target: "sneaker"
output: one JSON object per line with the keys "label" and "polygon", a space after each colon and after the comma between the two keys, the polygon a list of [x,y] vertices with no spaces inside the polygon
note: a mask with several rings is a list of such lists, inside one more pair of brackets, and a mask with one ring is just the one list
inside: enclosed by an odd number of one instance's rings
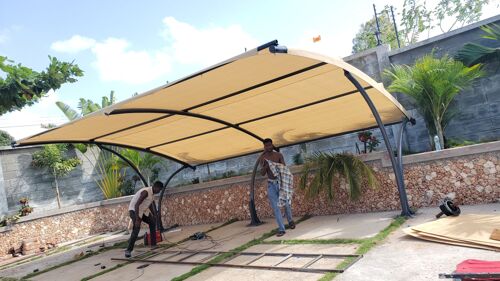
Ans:
{"label": "sneaker", "polygon": [[291,229],[295,229],[296,226],[294,222],[293,221],[289,223],[289,228]]}
{"label": "sneaker", "polygon": [[131,251],[127,250],[125,252],[125,256],[126,258],[130,258],[131,256]]}
{"label": "sneaker", "polygon": [[279,231],[276,236],[279,237],[283,236],[286,232],[284,231]]}

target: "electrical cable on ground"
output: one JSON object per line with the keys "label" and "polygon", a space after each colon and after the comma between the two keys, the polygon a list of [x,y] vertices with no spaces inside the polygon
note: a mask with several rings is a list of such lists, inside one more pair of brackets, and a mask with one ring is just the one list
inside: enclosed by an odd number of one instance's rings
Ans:
{"label": "electrical cable on ground", "polygon": [[[211,249],[221,245],[221,241],[222,242],[230,240],[235,237],[240,235],[249,234],[254,232],[254,230],[248,229],[227,236],[219,239],[213,239],[213,237],[209,235],[205,234],[205,239],[202,240],[206,241],[210,241],[211,245],[201,249],[197,248],[198,249],[191,249],[189,246],[191,245],[183,246],[182,247],[182,243],[178,242],[173,242],[163,237],[163,240],[173,245],[182,250],[191,251],[203,251]],[[200,240],[196,240],[194,241],[198,241]]]}

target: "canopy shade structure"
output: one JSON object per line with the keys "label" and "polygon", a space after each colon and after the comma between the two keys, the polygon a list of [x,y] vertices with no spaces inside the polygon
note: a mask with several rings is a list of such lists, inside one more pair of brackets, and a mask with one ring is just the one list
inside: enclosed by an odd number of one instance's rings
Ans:
{"label": "canopy shade structure", "polygon": [[304,51],[283,48],[274,41],[182,79],[175,81],[48,131],[18,141],[16,146],[22,146],[51,143],[89,143],[108,144],[139,149],[161,155],[188,166],[194,166],[254,153],[262,150],[262,139],[271,137],[275,146],[282,147],[355,131],[377,127],[377,123],[367,103],[354,84],[345,75],[349,72],[366,92],[378,111],[383,124],[397,123],[410,116],[400,104],[379,84],[361,71],[339,59],[331,58]]}
{"label": "canopy shade structure", "polygon": [[[401,105],[379,84],[361,71],[339,59],[331,58],[301,50],[290,50],[282,46],[275,40],[187,77],[175,81],[48,131],[18,141],[15,145],[20,146],[53,143],[93,143],[104,149],[103,145],[112,145],[136,149],[160,155],[183,165],[166,180],[165,186],[182,169],[254,153],[262,150],[262,140],[272,137],[274,146],[282,147],[372,128],[380,128],[396,178],[403,214],[411,215],[404,186],[401,144],[404,128],[409,120],[413,120]],[[398,137],[397,151],[398,159],[395,158],[384,125],[403,122]],[[254,204],[254,190],[256,163],[252,179],[249,206],[252,226],[260,224]],[[165,187],[163,188],[159,203],[160,210]],[[163,228],[159,211],[159,225]]]}

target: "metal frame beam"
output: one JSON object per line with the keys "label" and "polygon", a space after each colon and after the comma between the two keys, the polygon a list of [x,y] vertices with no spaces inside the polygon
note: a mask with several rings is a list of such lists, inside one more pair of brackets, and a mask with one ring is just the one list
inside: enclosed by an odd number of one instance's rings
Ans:
{"label": "metal frame beam", "polygon": [[[157,223],[161,232],[166,230],[163,226],[161,215],[162,199],[163,201],[164,194],[167,187],[169,183],[175,175],[177,175],[179,172],[188,167],[184,165],[171,174],[164,184],[159,196],[159,201],[157,211],[157,215],[158,221]],[[193,167],[192,169],[194,170],[197,168]]]}
{"label": "metal frame beam", "polygon": [[[154,254],[167,254],[172,253],[175,255],[186,254],[190,257],[200,254],[209,255],[228,254],[232,254],[234,255],[218,263],[206,262],[199,261],[195,262],[185,261],[186,257],[180,260],[172,261],[166,259],[160,260],[156,260],[148,259],[153,256],[144,259],[136,258],[112,258],[112,260],[120,261],[137,262],[149,263],[191,265],[208,265],[218,267],[243,268],[246,269],[258,269],[301,272],[322,273],[334,272],[337,273],[342,273],[364,256],[363,255],[351,254],[313,254],[291,253],[270,253],[242,252],[236,253],[232,252],[200,251],[163,251]],[[299,258],[314,258],[309,263],[301,267],[285,267],[277,266],[279,263],[272,266],[254,265],[250,264],[265,256],[268,257],[283,257],[281,263],[292,256]],[[328,268],[310,268],[308,267],[321,258],[353,258],[349,263],[342,268],[338,269]],[[239,256],[254,256],[256,257],[244,264],[229,264],[227,262]]]}
{"label": "metal frame beam", "polygon": [[[220,119],[205,115],[190,112],[175,110],[166,109],[146,108],[132,108],[128,109],[117,109],[110,112],[105,115],[129,114],[136,113],[156,113],[174,115],[178,115],[185,116],[202,119],[218,123],[240,131],[260,141],[263,141],[263,138],[247,130],[229,122]],[[159,146],[155,145],[147,148],[149,149]]]}
{"label": "metal frame beam", "polygon": [[499,280],[496,278],[500,278],[500,273],[488,273],[484,272],[486,273],[454,273],[448,274],[440,273],[439,275],[439,279],[445,279],[464,280],[464,279],[471,280]]}
{"label": "metal frame beam", "polygon": [[[344,69],[344,73],[346,77],[358,90],[365,100],[371,111],[378,125],[383,137],[385,145],[387,149],[395,176],[396,180],[396,184],[399,192],[400,202],[402,209],[402,215],[407,216],[411,216],[412,212],[409,207],[404,184],[402,164],[398,162],[394,155],[394,152],[390,143],[389,138],[384,125],[378,112],[373,102],[369,96],[361,85],[353,75],[348,71]],[[403,142],[398,140],[399,145],[398,150],[401,150],[401,143]],[[405,127],[402,127],[400,135],[402,139],[402,132]],[[398,156],[398,158],[401,156],[401,152]]]}

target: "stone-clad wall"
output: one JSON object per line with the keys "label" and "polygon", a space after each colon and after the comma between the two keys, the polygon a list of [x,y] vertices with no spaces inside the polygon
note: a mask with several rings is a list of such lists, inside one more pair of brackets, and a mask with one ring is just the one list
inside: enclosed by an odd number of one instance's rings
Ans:
{"label": "stone-clad wall", "polygon": [[[46,212],[44,216],[40,217],[34,214],[20,219],[17,223],[9,227],[0,228],[0,248],[0,256],[8,254],[10,248],[21,248],[22,240],[36,238],[41,245],[53,244],[57,244],[77,239],[88,235],[111,231],[115,231],[125,229],[129,223],[128,208],[128,202],[123,202],[125,200],[120,200],[119,203],[110,202],[107,204],[92,203],[79,208],[71,207],[51,212]],[[72,209],[77,209],[77,211],[72,211]],[[131,198],[126,198],[127,201]]]}
{"label": "stone-clad wall", "polygon": [[[500,141],[484,144],[413,155],[404,157],[405,167],[405,179],[410,205],[414,207],[435,206],[445,195],[454,196],[459,204],[472,204],[496,202],[500,197]],[[130,196],[58,210],[43,214],[34,214],[24,218],[9,231],[0,232],[0,255],[6,254],[11,246],[19,247],[23,238],[37,238],[41,241],[58,243],[105,231],[113,231],[126,228],[129,220],[127,210]],[[169,188],[163,210],[164,225],[178,224],[182,225],[221,222],[234,218],[242,220],[249,219],[248,200],[250,176],[243,176],[178,188]],[[301,216],[305,214],[321,215],[389,210],[398,210],[400,205],[394,178],[388,157],[385,153],[372,153],[362,157],[375,169],[380,185],[377,189],[365,188],[364,193],[358,201],[352,202],[348,200],[345,183],[337,187],[334,200],[330,202],[325,194],[315,198],[305,198],[303,191],[296,189],[292,208],[295,216]],[[271,211],[267,201],[264,179],[258,180],[255,194],[257,211],[260,218],[271,217]],[[292,167],[298,181],[300,167]]]}
{"label": "stone-clad wall", "polygon": [[[404,157],[405,167],[405,181],[410,205],[417,208],[421,207],[438,205],[439,201],[448,195],[454,197],[457,203],[465,205],[492,202],[500,199],[500,142],[486,144],[437,152],[431,152]],[[249,219],[248,207],[249,185],[249,177],[242,177],[234,179],[232,184],[227,184],[228,180],[221,180],[218,187],[201,189],[197,192],[173,193],[167,198],[163,214],[168,225],[176,223],[181,224],[193,224],[224,221],[232,218]],[[394,177],[388,157],[384,152],[365,156],[375,170],[380,185],[377,189],[365,188],[362,197],[357,201],[349,201],[346,189],[346,184],[342,183],[336,188],[335,199],[331,202],[325,194],[315,198],[307,198],[302,190],[296,189],[292,203],[293,214],[298,217],[306,214],[317,215],[378,211],[399,209],[400,203]],[[260,217],[268,217],[272,215],[267,199],[264,179],[257,182],[255,196],[257,212]],[[473,151],[483,151],[483,153],[454,157],[449,156],[475,152]],[[296,173],[294,181],[298,182],[300,174]]]}

